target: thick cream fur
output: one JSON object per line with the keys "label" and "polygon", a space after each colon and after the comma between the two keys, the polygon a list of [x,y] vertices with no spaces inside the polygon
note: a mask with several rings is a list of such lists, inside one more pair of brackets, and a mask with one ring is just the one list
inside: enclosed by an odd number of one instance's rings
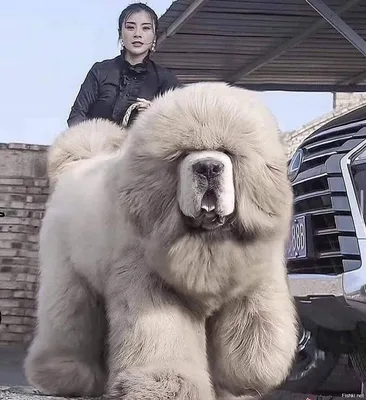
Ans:
{"label": "thick cream fur", "polygon": [[[153,101],[126,132],[108,121],[89,121],[73,127],[57,138],[49,154],[49,172],[53,187],[40,233],[40,288],[38,296],[38,324],[36,334],[25,362],[25,371],[30,382],[46,393],[61,395],[96,395],[106,392],[116,398],[130,400],[181,400],[246,399],[264,394],[282,383],[289,372],[297,345],[296,312],[288,289],[284,255],[292,209],[292,191],[286,175],[286,157],[279,138],[276,121],[255,93],[221,83],[199,83],[168,92]],[[181,193],[179,170],[185,157],[194,151],[225,152],[231,159],[235,207],[232,219],[225,229],[192,232],[185,223],[179,205],[177,192]]]}

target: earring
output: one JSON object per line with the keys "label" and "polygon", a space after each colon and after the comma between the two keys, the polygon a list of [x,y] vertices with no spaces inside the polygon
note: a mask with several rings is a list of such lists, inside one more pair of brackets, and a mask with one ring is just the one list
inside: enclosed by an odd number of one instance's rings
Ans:
{"label": "earring", "polygon": [[124,45],[123,41],[121,38],[120,41],[120,46],[123,51]]}
{"label": "earring", "polygon": [[154,40],[151,48],[151,52],[154,52],[156,47],[156,40]]}

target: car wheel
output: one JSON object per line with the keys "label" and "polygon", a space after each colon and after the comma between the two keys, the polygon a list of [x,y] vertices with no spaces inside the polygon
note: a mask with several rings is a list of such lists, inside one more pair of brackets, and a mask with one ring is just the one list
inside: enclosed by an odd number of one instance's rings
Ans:
{"label": "car wheel", "polygon": [[313,393],[328,379],[338,362],[339,356],[330,352],[319,349],[316,344],[316,341],[309,331],[304,330],[304,332],[300,341],[297,355],[292,369],[287,379],[279,389],[282,390],[301,393]]}

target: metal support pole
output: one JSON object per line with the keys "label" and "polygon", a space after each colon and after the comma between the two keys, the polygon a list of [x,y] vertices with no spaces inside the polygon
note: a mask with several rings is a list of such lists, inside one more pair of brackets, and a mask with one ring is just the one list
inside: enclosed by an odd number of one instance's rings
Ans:
{"label": "metal support pole", "polygon": [[196,14],[199,10],[208,0],[194,0],[186,10],[174,21],[171,24],[162,35],[158,38],[157,43],[157,47],[166,39],[173,36],[188,20],[190,18]]}
{"label": "metal support pole", "polygon": [[[318,18],[313,23],[304,30],[299,32],[299,33],[288,40],[284,41],[280,45],[273,48],[253,61],[246,64],[233,73],[232,72],[222,79],[232,83],[236,82],[267,64],[301,43],[325,26],[327,21],[323,18]],[[363,0],[344,0],[342,5],[336,10],[337,14],[341,15],[361,2]]]}
{"label": "metal support pole", "polygon": [[345,22],[334,12],[321,0],[305,0],[312,8],[330,24],[346,39],[361,53],[366,57],[366,41],[360,36]]}

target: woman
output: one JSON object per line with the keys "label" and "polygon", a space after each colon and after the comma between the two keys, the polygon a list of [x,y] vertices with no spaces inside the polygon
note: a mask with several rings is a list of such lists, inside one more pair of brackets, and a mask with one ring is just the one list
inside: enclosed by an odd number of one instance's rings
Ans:
{"label": "woman", "polygon": [[104,118],[121,124],[129,106],[137,102],[137,108],[132,112],[129,124],[136,116],[137,112],[147,108],[150,102],[155,96],[180,85],[174,74],[152,61],[149,55],[155,50],[158,28],[158,17],[152,9],[143,3],[134,3],[125,8],[119,17],[118,26],[119,39],[121,43],[121,54],[113,59],[95,63],[90,70],[81,86],[80,90],[73,105],[67,122],[69,127],[88,119],[97,118]]}

